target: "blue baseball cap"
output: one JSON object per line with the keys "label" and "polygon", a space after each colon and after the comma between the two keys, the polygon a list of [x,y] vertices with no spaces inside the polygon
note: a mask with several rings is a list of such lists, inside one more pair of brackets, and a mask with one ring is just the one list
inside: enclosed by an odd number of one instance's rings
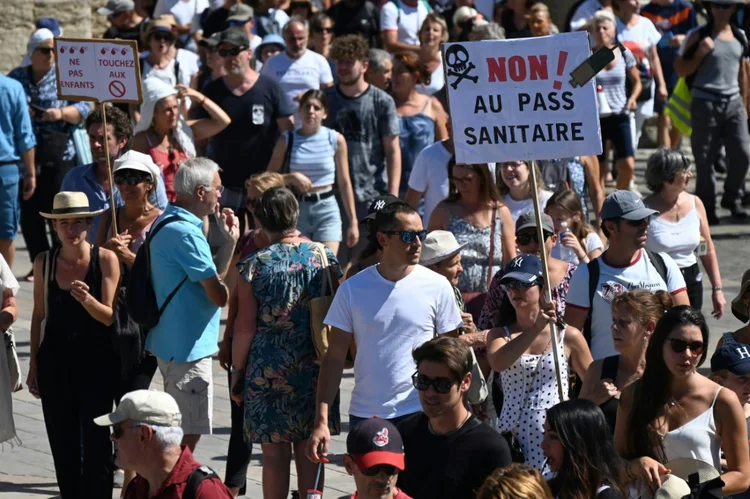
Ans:
{"label": "blue baseball cap", "polygon": [[631,191],[625,190],[617,190],[606,197],[603,204],[601,212],[601,219],[604,220],[619,218],[627,220],[641,220],[660,213],[657,211],[646,207],[640,197]]}
{"label": "blue baseball cap", "polygon": [[715,352],[711,358],[711,371],[716,372],[725,369],[734,374],[739,376],[743,375],[750,374],[750,345],[736,342],[725,343],[719,348]]}
{"label": "blue baseball cap", "polygon": [[504,274],[499,283],[504,284],[510,281],[519,281],[525,283],[531,284],[535,282],[541,284],[543,277],[542,263],[538,256],[530,254],[520,254],[511,260],[506,266],[504,270]]}

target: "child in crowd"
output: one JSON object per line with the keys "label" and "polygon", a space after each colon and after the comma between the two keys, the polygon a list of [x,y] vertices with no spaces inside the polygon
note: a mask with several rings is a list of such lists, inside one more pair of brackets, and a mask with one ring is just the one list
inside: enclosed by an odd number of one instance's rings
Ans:
{"label": "child in crowd", "polygon": [[[558,241],[551,251],[551,256],[576,265],[582,262],[586,263],[602,254],[604,247],[603,242],[595,230],[585,219],[580,198],[575,192],[569,189],[555,192],[547,202],[545,212],[553,219],[555,231],[559,236]],[[559,233],[564,232],[563,223],[567,223],[568,232],[564,235]],[[563,251],[563,247],[573,251]]]}

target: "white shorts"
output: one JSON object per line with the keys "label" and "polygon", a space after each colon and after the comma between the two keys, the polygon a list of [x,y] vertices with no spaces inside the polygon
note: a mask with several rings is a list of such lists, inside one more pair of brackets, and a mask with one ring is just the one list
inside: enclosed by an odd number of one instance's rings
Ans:
{"label": "white shorts", "polygon": [[200,435],[212,433],[213,385],[212,376],[212,358],[210,356],[190,362],[180,363],[158,359],[158,367],[163,378],[164,390],[174,398],[182,414],[182,428],[185,435]]}

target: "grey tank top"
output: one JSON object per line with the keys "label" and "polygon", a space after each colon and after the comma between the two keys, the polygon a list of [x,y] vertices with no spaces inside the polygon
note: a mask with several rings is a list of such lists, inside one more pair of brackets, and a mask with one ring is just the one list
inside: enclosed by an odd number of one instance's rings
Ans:
{"label": "grey tank top", "polygon": [[714,48],[702,61],[696,73],[691,93],[693,97],[709,100],[717,100],[738,95],[740,91],[738,80],[740,64],[740,59],[742,55],[742,45],[737,39],[725,40],[714,38]]}

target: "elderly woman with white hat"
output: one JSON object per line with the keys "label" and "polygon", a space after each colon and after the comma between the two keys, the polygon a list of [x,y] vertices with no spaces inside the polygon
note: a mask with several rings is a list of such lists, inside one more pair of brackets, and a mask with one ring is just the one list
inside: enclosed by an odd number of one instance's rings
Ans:
{"label": "elderly woman with white hat", "polygon": [[[141,107],[141,117],[134,130],[131,149],[149,155],[162,171],[168,198],[172,202],[177,198],[173,187],[174,177],[181,162],[196,155],[195,142],[210,138],[225,129],[231,122],[230,117],[218,105],[196,90],[183,85],[172,86],[157,78],[147,78],[143,83],[144,101]],[[179,100],[189,97],[198,105],[204,107],[210,118],[185,120],[180,111]]]}
{"label": "elderly woman with white hat", "polygon": [[118,379],[111,329],[114,318],[114,304],[120,273],[117,257],[112,251],[90,244],[87,239],[87,231],[91,226],[92,218],[102,211],[91,211],[87,197],[84,193],[63,191],[55,195],[51,212],[39,212],[42,217],[51,220],[62,247],[39,255],[34,262],[34,306],[31,325],[30,360],[27,382],[30,393],[41,400],[46,429],[53,457],[60,493],[63,499],[89,497],[112,497],[113,477],[112,450],[108,429],[96,426],[92,420],[100,414],[110,412]]}

